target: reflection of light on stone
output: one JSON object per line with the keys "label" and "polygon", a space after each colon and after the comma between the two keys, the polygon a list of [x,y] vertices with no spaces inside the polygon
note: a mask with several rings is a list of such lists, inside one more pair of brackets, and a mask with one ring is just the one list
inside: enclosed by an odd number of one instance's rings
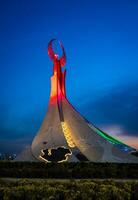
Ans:
{"label": "reflection of light on stone", "polygon": [[75,145],[72,139],[71,134],[66,122],[61,122],[62,129],[65,137],[69,146],[69,147],[74,148],[75,146]]}
{"label": "reflection of light on stone", "polygon": [[[60,163],[64,162],[68,160],[68,156],[72,155],[72,153],[70,149],[70,153],[65,154],[65,159],[57,162]],[[65,147],[63,146],[63,148],[67,148]]]}
{"label": "reflection of light on stone", "polygon": [[[51,163],[51,161],[49,161],[41,156],[42,155],[38,155],[40,156],[38,157],[46,162]],[[41,152],[43,156],[44,154],[44,152],[42,148]]]}
{"label": "reflection of light on stone", "polygon": [[48,149],[48,154],[50,157],[51,153],[51,149]]}
{"label": "reflection of light on stone", "polygon": [[[51,163],[53,161],[50,161],[42,157],[44,155],[45,155],[43,148],[41,151],[42,156],[40,155],[39,154],[39,158],[43,160],[48,163]],[[57,161],[57,163],[59,163],[64,162],[68,160],[68,156],[72,155],[72,153],[70,149],[70,153],[65,154],[65,159],[61,160],[62,161]],[[59,147],[55,148],[52,148],[48,149],[48,155],[52,156],[50,155],[52,155],[51,152],[52,149],[58,149]],[[62,146],[61,147],[65,149],[67,148],[63,146]]]}

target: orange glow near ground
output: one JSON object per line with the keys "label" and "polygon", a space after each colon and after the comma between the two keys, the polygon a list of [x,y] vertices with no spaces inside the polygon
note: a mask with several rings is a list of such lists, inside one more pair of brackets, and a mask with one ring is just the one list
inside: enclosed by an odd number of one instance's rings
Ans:
{"label": "orange glow near ground", "polygon": [[125,143],[126,144],[137,149],[138,149],[138,138],[134,136],[129,136],[123,135],[125,136],[119,136],[119,139]]}

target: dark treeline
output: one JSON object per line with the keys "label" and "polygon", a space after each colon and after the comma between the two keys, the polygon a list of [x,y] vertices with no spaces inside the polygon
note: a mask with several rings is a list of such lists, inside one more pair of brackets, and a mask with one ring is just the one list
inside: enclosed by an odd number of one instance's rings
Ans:
{"label": "dark treeline", "polygon": [[138,164],[127,164],[107,163],[59,163],[61,164],[53,163],[49,163],[47,164],[39,162],[2,162],[4,161],[0,162],[0,177],[7,177],[28,178],[58,178],[69,179],[74,178],[72,179],[77,179],[86,178],[84,179],[93,178],[112,178],[123,179],[121,178],[128,179],[138,179]]}
{"label": "dark treeline", "polygon": [[47,180],[49,181],[42,181],[26,180],[21,180],[11,181],[5,180],[7,181],[0,180],[0,199],[3,200],[58,200],[111,200],[137,200],[138,198],[138,182],[130,181],[120,182],[109,180],[103,181],[79,180],[71,180],[53,181]]}

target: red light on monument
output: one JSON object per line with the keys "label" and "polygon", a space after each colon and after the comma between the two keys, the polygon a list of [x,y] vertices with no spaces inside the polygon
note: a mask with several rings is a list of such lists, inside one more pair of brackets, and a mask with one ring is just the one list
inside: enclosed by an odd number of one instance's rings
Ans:
{"label": "red light on monument", "polygon": [[60,59],[59,56],[56,52],[55,54],[53,50],[52,43],[56,40],[54,39],[53,39],[49,42],[48,47],[48,54],[51,59],[53,62],[54,63],[53,68],[53,76],[51,78],[51,89],[50,100],[50,104],[54,105],[53,104],[58,102],[58,104],[60,104],[62,97],[62,96],[66,97],[65,84],[65,80],[66,70],[62,71],[62,67],[65,65],[66,61],[66,57],[64,48],[61,42],[59,41],[60,46],[62,50],[62,55]]}

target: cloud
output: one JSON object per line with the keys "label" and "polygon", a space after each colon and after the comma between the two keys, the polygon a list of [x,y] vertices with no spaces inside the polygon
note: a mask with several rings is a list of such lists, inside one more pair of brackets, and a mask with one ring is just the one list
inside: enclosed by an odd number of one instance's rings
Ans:
{"label": "cloud", "polygon": [[[106,125],[107,127],[118,124],[117,125],[124,128],[123,129],[122,134],[127,135],[129,135],[138,136],[138,83],[122,86],[120,86],[113,88],[109,91],[105,95],[94,102],[91,102],[91,100],[80,109],[82,110],[84,115],[88,117],[89,121],[101,126],[101,127]],[[90,96],[90,99],[92,99],[92,96]]]}
{"label": "cloud", "polygon": [[114,136],[120,136],[124,135],[125,131],[126,132],[123,126],[122,126],[115,124],[111,124],[113,125],[108,125],[100,126],[101,129],[105,132],[109,133]]}
{"label": "cloud", "polygon": [[127,132],[124,127],[116,124],[111,124],[113,125],[104,125],[99,127],[105,132],[109,134],[119,140],[130,146],[135,148],[138,149],[138,134],[137,136],[131,135],[128,133]]}

